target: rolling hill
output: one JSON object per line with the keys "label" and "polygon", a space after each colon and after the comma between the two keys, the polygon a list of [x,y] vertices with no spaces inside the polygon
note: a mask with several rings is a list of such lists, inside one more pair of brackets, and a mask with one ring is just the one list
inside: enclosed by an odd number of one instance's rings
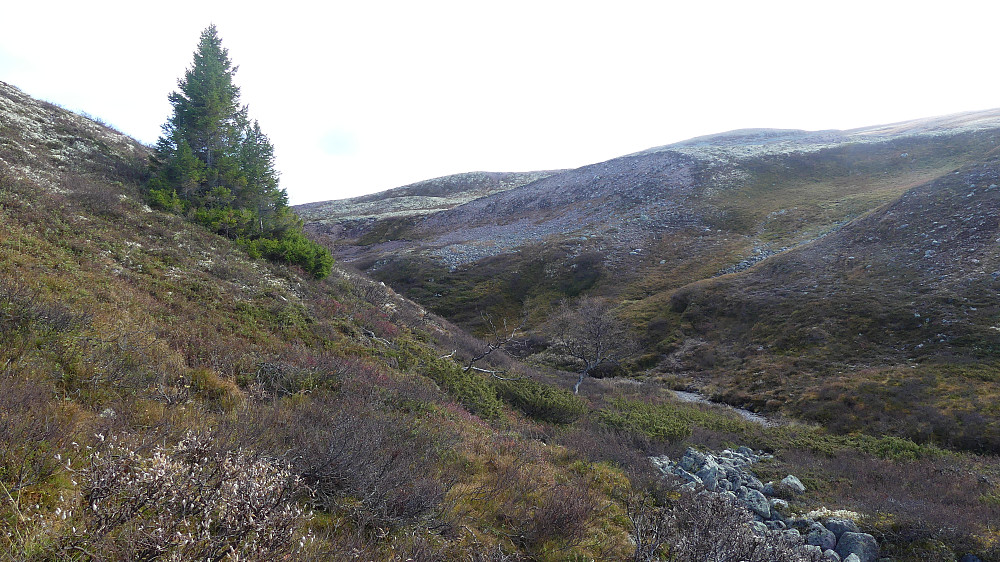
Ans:
{"label": "rolling hill", "polygon": [[[963,552],[1000,560],[993,523],[1000,515],[1000,462],[964,441],[904,432],[900,426],[858,426],[870,410],[836,411],[846,397],[871,408],[864,381],[904,380],[906,392],[928,388],[919,405],[948,416],[969,398],[970,380],[991,389],[989,285],[997,261],[989,255],[994,190],[989,128],[953,128],[844,146],[828,140],[843,133],[745,132],[728,139],[733,160],[725,165],[698,143],[636,155],[580,171],[464,175],[417,184],[385,197],[315,207],[314,233],[338,238],[344,258],[395,283],[460,320],[531,304],[529,350],[546,347],[543,318],[560,296],[596,294],[612,298],[623,318],[643,330],[644,352],[615,377],[587,382],[578,396],[569,391],[577,375],[536,360],[523,362],[488,343],[344,264],[320,281],[293,265],[251,258],[241,246],[180,216],[151,209],[144,201],[150,149],[93,119],[71,113],[0,82],[0,557],[6,560],[464,560],[468,561],[701,560],[709,550],[721,559],[815,561],[820,553],[804,546],[816,518],[849,517],[894,560],[952,559]],[[664,471],[698,458],[728,465],[733,498],[775,483],[797,473],[805,490],[767,504],[768,519],[723,495],[712,496]],[[775,418],[767,426],[723,407],[680,401],[667,386],[698,385],[732,401],[762,400],[812,423]],[[849,319],[869,314],[849,293],[878,289],[891,309],[856,329]],[[855,369],[842,379],[788,372],[800,361]],[[904,303],[887,286],[901,294],[927,287],[926,299]],[[808,150],[767,152],[778,137]],[[768,370],[766,386],[746,386],[757,369]],[[827,313],[826,341],[809,324]],[[991,420],[985,393],[973,412]],[[759,461],[736,471],[735,459]]]}
{"label": "rolling hill", "polygon": [[633,373],[699,389],[729,403],[819,421],[846,432],[871,427],[920,440],[989,451],[1000,447],[994,402],[997,298],[996,144],[1000,129],[1000,111],[992,110],[844,131],[743,130],[695,139],[552,175],[427,216],[372,219],[363,230],[326,231],[331,246],[342,258],[435,311],[476,331],[482,310],[511,317],[527,305],[534,325],[541,325],[555,301],[584,294],[610,297],[644,340],[645,351],[631,366]]}

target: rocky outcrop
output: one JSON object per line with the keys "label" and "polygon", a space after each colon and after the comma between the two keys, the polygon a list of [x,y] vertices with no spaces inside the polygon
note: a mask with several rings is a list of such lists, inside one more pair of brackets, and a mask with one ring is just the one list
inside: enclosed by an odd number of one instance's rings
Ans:
{"label": "rocky outcrop", "polygon": [[788,475],[779,482],[762,483],[749,469],[752,464],[773,456],[741,446],[734,451],[727,449],[716,455],[702,452],[689,448],[676,463],[667,456],[650,457],[651,462],[666,476],[674,477],[683,482],[681,488],[687,491],[721,495],[746,508],[755,518],[753,528],[758,534],[783,533],[800,537],[808,549],[814,551],[826,562],[877,562],[879,551],[877,541],[871,534],[861,533],[854,521],[840,517],[827,517],[816,520],[806,517],[792,517],[787,500],[774,496],[792,497],[805,492],[806,486],[794,475]]}

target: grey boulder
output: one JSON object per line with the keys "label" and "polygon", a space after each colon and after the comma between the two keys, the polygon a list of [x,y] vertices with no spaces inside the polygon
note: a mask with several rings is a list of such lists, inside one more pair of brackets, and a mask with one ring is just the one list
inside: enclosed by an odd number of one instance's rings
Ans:
{"label": "grey boulder", "polygon": [[781,488],[795,494],[799,494],[805,492],[805,487],[798,478],[793,475],[787,475],[780,483]]}
{"label": "grey boulder", "polygon": [[823,550],[834,549],[838,541],[835,534],[819,523],[813,523],[809,528],[806,534],[805,543],[811,545],[815,545],[819,547]]}
{"label": "grey boulder", "polygon": [[860,531],[856,524],[851,519],[835,518],[830,517],[824,520],[824,526],[829,530],[834,533],[838,539],[846,532],[852,532],[856,533]]}
{"label": "grey boulder", "polygon": [[846,562],[852,554],[857,556],[859,562],[877,562],[878,558],[878,545],[876,540],[872,535],[864,533],[846,532],[841,535],[838,541],[835,550],[842,558]]}

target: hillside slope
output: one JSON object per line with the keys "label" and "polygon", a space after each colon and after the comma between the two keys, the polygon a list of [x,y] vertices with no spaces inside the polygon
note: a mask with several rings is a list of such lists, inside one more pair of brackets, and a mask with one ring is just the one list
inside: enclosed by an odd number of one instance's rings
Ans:
{"label": "hillside slope", "polygon": [[1000,112],[991,111],[847,131],[816,132],[763,130],[738,131],[691,140],[559,173],[425,217],[387,218],[337,227],[327,221],[320,230],[339,257],[449,318],[476,328],[479,308],[511,316],[529,300],[537,310],[563,297],[591,292],[629,301],[666,293],[692,282],[744,269],[765,258],[829,234],[914,187],[976,160],[994,148]]}
{"label": "hillside slope", "polygon": [[[147,175],[148,148],[96,122],[29,97],[0,82],[0,498],[0,558],[13,560],[274,559],[327,560],[554,559],[605,552],[618,559],[630,549],[620,515],[597,515],[596,506],[622,513],[612,494],[632,489],[621,468],[597,465],[560,446],[547,446],[506,427],[535,424],[504,400],[489,377],[463,372],[459,363],[477,344],[458,330],[368,279],[338,269],[320,282],[296,268],[250,259],[237,245],[178,216],[154,211],[142,203],[141,183]],[[569,400],[567,391],[548,390],[554,400]],[[569,411],[580,415],[580,403],[568,402]]]}
{"label": "hillside slope", "polygon": [[[673,293],[667,307],[661,298],[635,306],[675,313],[675,322],[664,321],[695,340],[713,342],[713,365],[699,364],[690,353],[673,370],[722,372],[722,367],[741,373],[725,383],[732,395],[760,393],[759,399],[792,400],[795,411],[851,429],[874,426],[911,436],[994,451],[1000,446],[1000,434],[994,405],[997,399],[1000,297],[1000,225],[995,211],[1000,205],[1000,162],[994,152],[984,159],[908,191],[897,200],[815,242],[773,258],[745,272],[691,285]],[[844,406],[848,396],[856,405]]]}
{"label": "hillside slope", "polygon": [[336,266],[331,276],[319,282],[293,267],[250,259],[237,245],[180,217],[152,210],[141,202],[148,148],[95,122],[31,98],[0,82],[0,499],[0,558],[12,560],[365,560],[432,561],[704,560],[704,553],[756,562],[817,560],[794,534],[768,530],[742,505],[687,490],[649,461],[699,457],[688,447],[716,450],[745,443],[760,462],[734,475],[753,485],[799,473],[807,490],[770,514],[770,526],[805,525],[797,514],[845,508],[893,559],[919,561],[974,551],[987,561],[1000,559],[991,524],[1000,517],[998,461],[864,432],[836,436],[815,425],[760,425],[726,409],[680,401],[656,381],[592,380],[581,397],[567,390],[573,375],[518,362],[500,351],[470,364],[487,345],[376,282]]}

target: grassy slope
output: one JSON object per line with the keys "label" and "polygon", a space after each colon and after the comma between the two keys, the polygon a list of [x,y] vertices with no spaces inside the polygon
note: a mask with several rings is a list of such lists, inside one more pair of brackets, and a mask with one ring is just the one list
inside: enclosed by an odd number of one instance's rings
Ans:
{"label": "grassy slope", "polygon": [[764,263],[745,273],[689,286],[673,295],[672,308],[661,320],[682,334],[721,343],[716,359],[732,376],[702,363],[701,369],[712,376],[732,399],[786,402],[788,410],[846,429],[866,427],[978,450],[995,451],[1000,444],[994,401],[997,394],[994,354],[1000,339],[994,326],[999,303],[993,273],[999,265],[994,247],[999,232],[996,218],[998,165],[992,156],[908,191],[901,198],[828,237]]}
{"label": "grassy slope", "polygon": [[[21,99],[19,114],[36,109],[37,139],[7,126],[0,151],[0,386],[0,480],[11,501],[0,504],[0,551],[14,559],[29,557],[122,558],[136,535],[121,529],[99,537],[84,500],[93,451],[108,451],[105,440],[118,439],[148,455],[152,446],[174,444],[189,430],[208,432],[219,450],[244,450],[300,462],[319,451],[347,448],[351,456],[386,470],[374,475],[342,466],[344,482],[303,523],[317,539],[296,556],[303,559],[503,559],[498,552],[534,560],[621,559],[629,553],[623,504],[651,475],[646,454],[677,454],[688,446],[747,444],[777,452],[778,460],[760,468],[764,478],[799,473],[811,489],[796,507],[844,507],[878,516],[864,523],[901,559],[925,560],[930,537],[959,550],[989,551],[992,538],[982,524],[997,517],[996,463],[889,438],[830,435],[816,427],[796,426],[767,430],[712,408],[678,403],[655,386],[588,380],[583,400],[531,379],[507,385],[462,373],[446,351],[465,358],[477,345],[458,330],[366,280],[340,271],[320,283],[280,266],[249,260],[228,242],[176,217],[150,211],[139,202],[136,182],[143,176],[143,149],[62,110]],[[52,137],[62,126],[71,131],[58,145],[122,144],[98,157],[54,158]],[[415,498],[437,498],[427,510],[405,511],[385,489],[412,491]],[[565,379],[498,358],[494,366],[564,387]],[[881,481],[880,487],[855,485],[864,479]],[[941,494],[958,486],[962,494]]]}
{"label": "grassy slope", "polygon": [[[565,452],[501,430],[511,416],[486,378],[462,374],[454,361],[442,360],[433,338],[450,338],[448,329],[370,282],[338,272],[320,283],[284,267],[250,260],[229,242],[175,217],[152,211],[141,203],[136,182],[144,175],[144,149],[78,116],[19,96],[2,109],[33,123],[33,139],[15,127],[4,127],[0,162],[0,380],[6,395],[0,422],[0,482],[14,501],[0,503],[1,525],[14,534],[0,534],[4,552],[16,559],[33,554],[58,557],[78,547],[115,558],[137,537],[120,528],[100,540],[84,531],[98,524],[74,504],[85,494],[90,454],[80,446],[99,448],[110,437],[147,451],[156,444],[171,446],[188,430],[210,432],[219,443],[267,454],[301,458],[304,445],[324,436],[361,438],[351,455],[387,469],[383,474],[346,471],[332,501],[319,507],[309,524],[318,540],[299,556],[356,552],[373,559],[407,558],[415,552],[450,558],[500,549],[546,559],[626,548],[624,529],[614,517],[593,518],[588,510],[618,485],[585,483],[604,471]],[[431,479],[423,489],[444,490],[428,509],[400,517],[388,503],[418,478]],[[571,498],[585,508],[565,531],[532,514],[553,501]],[[127,150],[107,150],[108,163],[83,156],[56,159],[56,145],[101,146],[117,138]],[[515,483],[518,487],[489,501],[475,501],[486,490]],[[375,485],[390,487],[382,504],[363,494]],[[628,482],[611,470],[611,482]],[[54,459],[74,459],[71,468]],[[65,522],[59,513],[78,513]]]}

